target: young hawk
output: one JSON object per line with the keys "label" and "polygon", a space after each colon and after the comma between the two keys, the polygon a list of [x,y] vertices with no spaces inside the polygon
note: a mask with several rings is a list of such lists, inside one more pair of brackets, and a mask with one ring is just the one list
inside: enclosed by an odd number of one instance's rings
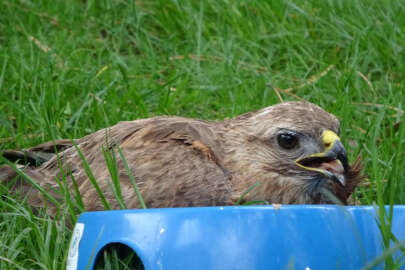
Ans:
{"label": "young hawk", "polygon": [[[124,202],[128,208],[136,208],[140,205],[124,164],[116,148],[120,148],[134,176],[147,207],[171,207],[231,205],[238,201],[244,193],[243,201],[266,201],[270,203],[295,204],[347,203],[348,198],[360,180],[360,162],[356,161],[351,167],[348,163],[346,152],[339,138],[339,122],[336,117],[328,113],[321,108],[308,102],[286,102],[222,121],[207,121],[177,117],[158,117],[121,122],[109,128],[103,129],[74,141],[81,150],[101,190],[112,208],[120,208],[112,188],[110,172],[106,163],[104,152],[109,151],[116,156],[117,173]],[[55,178],[61,179],[65,176],[70,190],[73,195],[72,175],[77,183],[86,210],[103,210],[103,205],[83,166],[83,162],[76,148],[70,141],[62,140],[44,144],[22,151],[4,151],[3,156],[12,161],[20,160],[26,164],[23,171],[41,187],[58,197],[63,206],[63,196],[58,194],[58,182]],[[21,188],[29,203],[42,207],[46,199],[23,178],[16,182],[10,182],[19,174],[7,165],[0,168],[0,179],[3,184],[9,184],[11,192]]]}

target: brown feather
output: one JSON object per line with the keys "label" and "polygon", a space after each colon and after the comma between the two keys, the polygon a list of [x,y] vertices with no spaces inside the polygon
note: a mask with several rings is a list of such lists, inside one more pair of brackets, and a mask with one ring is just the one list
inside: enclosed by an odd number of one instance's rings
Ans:
{"label": "brown feather", "polygon": [[[176,117],[159,117],[121,122],[113,126],[88,135],[74,141],[83,153],[105,197],[113,208],[120,208],[109,185],[110,176],[104,157],[102,149],[113,149],[119,146],[136,178],[139,188],[148,207],[166,207],[228,205],[234,204],[248,188],[258,182],[261,184],[247,194],[244,200],[265,200],[271,203],[331,203],[322,194],[321,190],[314,186],[314,173],[304,171],[295,165],[296,153],[285,151],[275,144],[274,135],[280,129],[292,129],[306,135],[311,140],[303,145],[308,152],[319,147],[319,137],[323,129],[329,129],[338,133],[339,123],[336,118],[319,107],[307,102],[292,102],[276,105],[220,122],[206,121]],[[25,172],[36,181],[40,186],[49,191],[59,189],[55,177],[61,178],[64,173],[72,190],[72,175],[75,179],[87,210],[102,210],[103,206],[83,167],[82,161],[71,141],[63,140],[56,144],[51,142],[25,150],[31,153],[51,153],[52,157],[38,168],[28,167]],[[324,185],[344,203],[362,178],[360,162],[358,158],[347,173],[347,184],[343,190],[330,183]],[[140,206],[120,156],[115,152],[118,171],[124,201],[129,208],[136,208]],[[15,175],[8,168],[1,167],[0,172],[1,181],[5,182]],[[30,196],[31,202],[37,206],[45,203],[41,195],[35,192]],[[62,172],[58,164],[62,165]]]}

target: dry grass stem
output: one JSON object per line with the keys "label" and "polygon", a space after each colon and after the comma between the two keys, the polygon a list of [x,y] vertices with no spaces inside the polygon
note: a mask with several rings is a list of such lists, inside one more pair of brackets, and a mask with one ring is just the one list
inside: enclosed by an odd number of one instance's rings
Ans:
{"label": "dry grass stem", "polygon": [[286,89],[285,88],[283,92],[291,92],[291,91],[303,88],[307,86],[315,83],[323,77],[327,75],[330,70],[336,66],[333,64],[331,65],[319,74],[314,75],[309,78],[306,82],[296,87],[291,87]]}
{"label": "dry grass stem", "polygon": [[357,129],[357,130],[361,132],[359,133],[366,134],[367,132],[367,131],[358,126],[354,124],[350,125],[353,127],[351,128]]}
{"label": "dry grass stem", "polygon": [[403,110],[393,106],[381,104],[375,103],[361,102],[363,103],[357,102],[353,102],[354,105],[360,105],[367,106],[371,107],[384,108],[384,107],[394,111],[398,113],[399,116],[402,116],[404,112],[403,111]]}
{"label": "dry grass stem", "polygon": [[279,89],[278,88],[274,88],[274,90],[278,98],[281,103],[285,101],[283,99],[279,92]]}
{"label": "dry grass stem", "polygon": [[367,83],[374,95],[376,94],[375,91],[375,90],[372,84],[368,78],[362,73],[359,71],[355,72]]}
{"label": "dry grass stem", "polygon": [[28,35],[28,38],[32,41],[33,41],[36,46],[44,52],[47,53],[51,52],[51,56],[57,60],[57,66],[60,68],[64,67],[63,66],[63,62],[61,58],[56,53],[52,52],[52,49],[45,44],[40,41],[34,37],[30,35]]}
{"label": "dry grass stem", "polygon": [[[215,56],[200,56],[193,54],[188,54],[187,56],[189,59],[196,61],[205,62],[203,61],[223,62],[226,60],[221,57]],[[258,72],[267,72],[267,70],[265,67],[248,63],[243,61],[238,61],[237,64],[238,65],[244,70],[255,70]],[[177,55],[169,57],[169,60],[173,61],[178,60],[183,60],[187,57],[185,56],[183,55]]]}

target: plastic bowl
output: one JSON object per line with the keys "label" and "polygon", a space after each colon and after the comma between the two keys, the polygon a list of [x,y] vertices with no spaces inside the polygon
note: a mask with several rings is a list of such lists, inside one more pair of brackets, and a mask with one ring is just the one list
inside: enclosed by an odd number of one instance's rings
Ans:
{"label": "plastic bowl", "polygon": [[[252,269],[256,270],[283,269],[359,269],[367,265],[383,253],[383,242],[376,215],[376,209],[370,206],[302,205],[288,206],[284,205],[280,207],[271,206],[182,208],[88,212],[81,215],[75,227],[70,246],[67,269],[93,269],[94,264],[100,253],[106,247],[115,243],[120,243],[129,247],[137,254],[146,270],[165,269],[173,270],[184,269],[204,270],[211,269]],[[394,206],[394,214],[392,231],[399,241],[405,240],[405,206]],[[383,262],[372,269],[383,269]]]}

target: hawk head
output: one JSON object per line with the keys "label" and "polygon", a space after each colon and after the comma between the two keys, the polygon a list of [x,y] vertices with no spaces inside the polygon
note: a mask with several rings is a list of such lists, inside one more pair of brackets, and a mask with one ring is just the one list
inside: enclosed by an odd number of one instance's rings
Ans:
{"label": "hawk head", "polygon": [[304,203],[308,204],[317,203],[341,203],[346,204],[349,196],[362,178],[360,173],[362,165],[359,159],[351,166],[348,161],[347,153],[339,137],[339,130],[340,124],[337,118],[314,104],[307,102],[287,102],[263,109],[256,112],[244,114],[230,121],[233,131],[230,131],[228,141],[235,142],[245,147],[238,147],[233,156],[239,170],[234,185],[238,191],[234,194],[241,194],[248,184],[261,183],[258,187],[253,189],[246,198],[250,200],[264,200],[274,203]]}

